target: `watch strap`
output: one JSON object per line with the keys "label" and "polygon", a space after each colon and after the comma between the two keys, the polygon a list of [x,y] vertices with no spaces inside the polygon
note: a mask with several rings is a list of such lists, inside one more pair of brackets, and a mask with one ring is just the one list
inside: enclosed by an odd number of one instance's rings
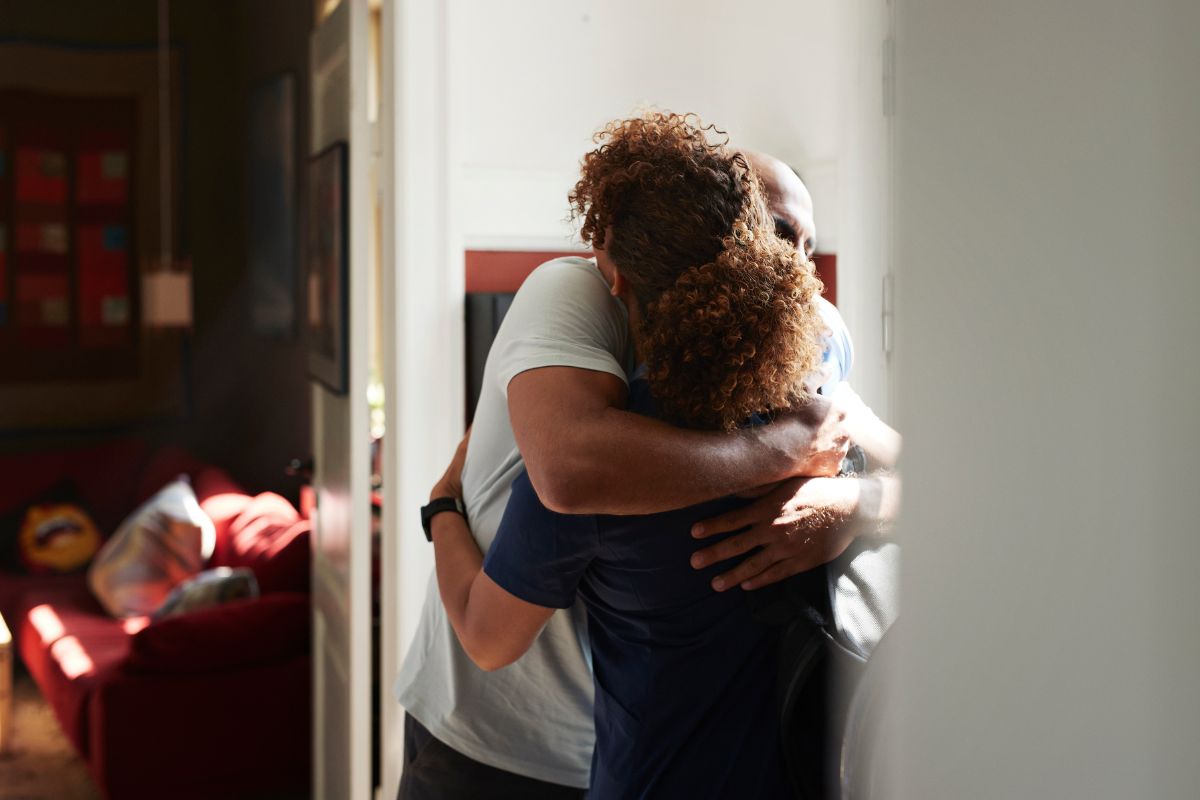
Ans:
{"label": "watch strap", "polygon": [[421,508],[421,522],[427,541],[432,542],[432,535],[431,526],[433,517],[440,513],[447,512],[455,512],[466,518],[466,511],[461,499],[456,497],[440,497],[432,500],[426,505]]}

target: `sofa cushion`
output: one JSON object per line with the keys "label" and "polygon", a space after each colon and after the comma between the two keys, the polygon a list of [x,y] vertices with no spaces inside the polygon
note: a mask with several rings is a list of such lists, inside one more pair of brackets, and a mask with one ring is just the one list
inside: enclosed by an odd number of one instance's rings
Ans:
{"label": "sofa cushion", "polygon": [[116,620],[108,617],[89,595],[75,587],[61,586],[58,591],[33,590],[23,598],[26,610],[20,621],[19,646],[22,659],[56,716],[64,732],[82,755],[88,752],[86,711],[90,694],[128,657],[130,636],[148,622],[143,618]]}
{"label": "sofa cushion", "polygon": [[245,667],[281,661],[306,654],[310,647],[310,612],[309,597],[301,593],[276,593],[253,600],[239,601],[213,608],[159,620],[143,628],[132,637],[127,669],[131,671],[157,673],[196,673]]}
{"label": "sofa cushion", "polygon": [[247,567],[254,570],[263,594],[280,591],[308,592],[310,559],[309,539],[310,521],[299,519],[299,514],[287,500],[277,494],[263,493],[249,501],[238,516],[227,525],[224,538],[219,541],[210,566]]}
{"label": "sofa cushion", "polygon": [[210,563],[219,562],[228,537],[228,531],[231,524],[242,514],[253,498],[238,490],[206,494],[197,493],[201,508],[214,524],[216,539],[213,557]]}

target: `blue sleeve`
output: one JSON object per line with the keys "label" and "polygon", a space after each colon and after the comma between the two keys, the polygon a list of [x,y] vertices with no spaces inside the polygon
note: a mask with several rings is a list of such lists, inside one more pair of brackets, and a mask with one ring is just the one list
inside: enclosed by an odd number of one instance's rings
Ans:
{"label": "blue sleeve", "polygon": [[524,471],[513,483],[511,494],[497,534],[484,560],[483,571],[501,587],[518,598],[542,607],[567,608],[573,604],[580,581],[598,549],[598,534],[594,516],[560,514],[549,510],[541,502]]}

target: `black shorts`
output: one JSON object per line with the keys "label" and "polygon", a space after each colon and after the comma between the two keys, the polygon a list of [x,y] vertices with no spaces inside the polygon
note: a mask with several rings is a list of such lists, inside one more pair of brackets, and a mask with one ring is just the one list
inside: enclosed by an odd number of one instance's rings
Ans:
{"label": "black shorts", "polygon": [[398,800],[521,800],[583,800],[586,790],[541,781],[480,763],[460,753],[436,738],[411,715],[405,714],[405,761],[398,794]]}

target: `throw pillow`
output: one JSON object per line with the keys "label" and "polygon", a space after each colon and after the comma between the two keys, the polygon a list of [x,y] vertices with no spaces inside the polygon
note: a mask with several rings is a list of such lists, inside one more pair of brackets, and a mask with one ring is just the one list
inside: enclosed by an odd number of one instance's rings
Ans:
{"label": "throw pillow", "polygon": [[4,541],[5,561],[10,568],[34,575],[72,572],[86,566],[100,546],[101,538],[98,528],[88,512],[80,502],[74,488],[68,483],[60,483],[26,507],[19,509],[0,521],[0,536]]}
{"label": "throw pillow", "polygon": [[122,617],[154,614],[173,588],[202,569],[212,553],[215,543],[215,529],[213,523],[202,510],[186,476],[180,476],[135,510],[121,525],[94,560],[88,574],[88,585],[103,607],[113,616]]}
{"label": "throw pillow", "polygon": [[259,597],[259,587],[253,571],[248,568],[219,567],[201,572],[176,586],[154,614],[154,619],[160,619],[218,606],[236,600],[253,599]]}

